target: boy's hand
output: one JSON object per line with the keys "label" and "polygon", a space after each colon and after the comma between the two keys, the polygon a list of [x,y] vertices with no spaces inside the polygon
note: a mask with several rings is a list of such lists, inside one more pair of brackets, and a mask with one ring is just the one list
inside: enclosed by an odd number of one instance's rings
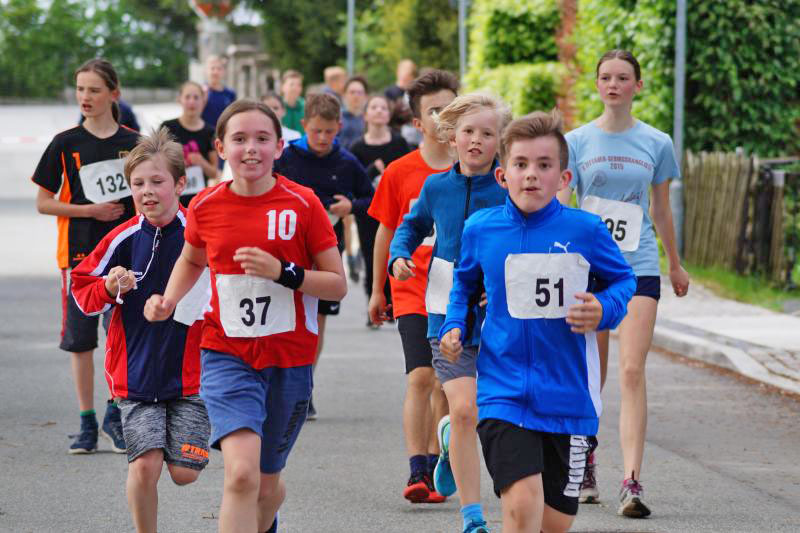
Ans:
{"label": "boy's hand", "polygon": [[480,299],[479,303],[479,307],[486,307],[488,303],[488,299],[487,294],[486,292],[483,292]]}
{"label": "boy's hand", "polygon": [[669,276],[675,295],[679,297],[687,296],[690,280],[689,275],[683,267],[679,265],[675,268],[670,268]]}
{"label": "boy's hand", "polygon": [[124,212],[124,207],[122,204],[115,202],[103,202],[105,203],[93,204],[88,205],[90,217],[100,221],[105,221],[105,222],[117,220]]}
{"label": "boy's hand", "polygon": [[583,303],[574,304],[569,307],[566,318],[566,322],[571,325],[571,331],[575,333],[585,333],[596,330],[602,318],[603,314],[602,304],[597,299],[594,294],[586,292],[580,292],[575,295],[578,299],[583,301]]}
{"label": "boy's hand", "polygon": [[383,174],[383,173],[385,169],[385,165],[381,158],[377,159],[372,163],[374,164],[376,169],[378,170],[379,174]]}
{"label": "boy's hand", "polygon": [[202,155],[198,152],[192,152],[187,154],[186,159],[190,166],[193,165],[201,165],[204,159]]}
{"label": "boy's hand", "polygon": [[368,305],[368,312],[370,321],[374,324],[380,325],[385,321],[389,319],[388,310],[391,309],[391,305],[387,306],[386,303],[386,298],[383,291],[376,292],[372,291]]}
{"label": "boy's hand", "polygon": [[414,272],[415,266],[411,259],[399,258],[395,260],[392,266],[393,275],[400,281],[404,281],[411,277],[416,277]]}
{"label": "boy's hand", "polygon": [[172,314],[175,308],[175,303],[165,299],[162,295],[154,294],[146,301],[144,308],[144,315],[147,321],[154,322],[163,321],[169,318]]}
{"label": "boy's hand", "polygon": [[337,194],[332,197],[337,200],[337,201],[329,205],[328,210],[333,214],[340,217],[344,217],[351,213],[352,207],[352,202],[346,197],[343,195]]}
{"label": "boy's hand", "polygon": [[453,363],[457,362],[463,348],[460,340],[461,332],[460,328],[453,328],[446,333],[442,338],[440,344],[440,350],[442,355],[449,361]]}
{"label": "boy's hand", "polygon": [[136,281],[134,273],[130,270],[128,270],[121,266],[114,266],[109,272],[105,280],[105,288],[107,293],[111,298],[115,298],[119,295],[122,295],[136,288]]}
{"label": "boy's hand", "polygon": [[274,281],[278,279],[281,273],[282,266],[279,260],[269,253],[256,247],[244,247],[236,249],[233,260],[239,263],[246,274],[263,277]]}

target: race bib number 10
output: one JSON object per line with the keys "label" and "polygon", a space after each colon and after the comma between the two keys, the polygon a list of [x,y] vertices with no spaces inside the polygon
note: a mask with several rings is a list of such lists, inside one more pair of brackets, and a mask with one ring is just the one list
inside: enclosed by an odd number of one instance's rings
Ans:
{"label": "race bib number 10", "polygon": [[295,330],[296,317],[293,291],[274,282],[260,277],[247,275],[230,275],[216,274],[216,282],[222,326],[227,337],[247,338],[262,337]]}
{"label": "race bib number 10", "polygon": [[619,247],[621,251],[630,252],[637,250],[639,245],[643,214],[641,205],[602,198],[595,196],[586,196],[580,206],[584,210],[598,215],[602,218],[615,242]]}
{"label": "race bib number 10", "polygon": [[541,318],[554,319],[566,317],[568,307],[580,301],[575,298],[576,293],[586,291],[590,265],[580,253],[526,253],[508,255],[505,262],[506,295],[509,313],[513,318],[524,319],[537,319]]}
{"label": "race bib number 10", "polygon": [[87,199],[94,203],[101,203],[115,201],[132,195],[124,177],[124,159],[114,159],[89,164],[81,167],[79,174],[82,187]]}

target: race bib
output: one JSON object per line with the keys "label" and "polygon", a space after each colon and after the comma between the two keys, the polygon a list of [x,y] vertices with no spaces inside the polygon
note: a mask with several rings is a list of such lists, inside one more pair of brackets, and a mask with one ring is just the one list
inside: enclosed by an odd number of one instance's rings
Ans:
{"label": "race bib", "polygon": [[102,161],[85,165],[80,168],[79,175],[85,197],[94,204],[115,201],[132,195],[124,176],[124,159],[115,159]]}
{"label": "race bib", "polygon": [[[421,246],[426,246],[433,247],[436,241],[436,228],[434,224],[431,234],[426,237],[420,245]],[[409,201],[409,212],[413,207],[418,200],[418,198],[415,198]]]}
{"label": "race bib", "polygon": [[428,275],[428,280],[425,303],[427,312],[435,314],[445,315],[447,311],[447,306],[449,302],[449,298],[453,283],[454,263],[446,261],[437,257],[433,257],[431,263]]}
{"label": "race bib", "polygon": [[629,252],[637,250],[639,245],[643,215],[643,209],[637,204],[606,199],[595,196],[586,196],[580,206],[584,210],[598,215],[603,219],[613,239],[622,251]]}
{"label": "race bib", "polygon": [[182,194],[185,195],[195,195],[202,191],[205,187],[205,182],[202,167],[198,165],[193,165],[186,168],[186,186]]}
{"label": "race bib", "polygon": [[230,275],[216,274],[216,286],[218,295],[220,319],[226,336],[240,338],[251,338],[268,336],[295,330],[296,315],[293,291],[274,282],[260,277],[248,275]]}
{"label": "race bib", "polygon": [[587,288],[590,265],[580,253],[525,253],[508,255],[505,261],[505,275],[506,295],[509,313],[513,318],[524,319],[556,319],[565,317],[569,306],[580,302],[574,295],[579,292],[585,292]]}
{"label": "race bib", "polygon": [[195,321],[203,319],[204,312],[211,310],[210,303],[211,295],[210,276],[209,269],[205,268],[203,272],[191,290],[180,300],[176,306],[174,314],[174,320],[190,327]]}

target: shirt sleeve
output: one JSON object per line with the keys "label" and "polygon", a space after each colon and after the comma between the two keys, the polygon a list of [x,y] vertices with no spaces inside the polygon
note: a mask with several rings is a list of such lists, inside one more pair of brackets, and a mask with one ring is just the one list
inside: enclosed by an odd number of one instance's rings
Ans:
{"label": "shirt sleeve", "polygon": [[390,257],[388,265],[389,274],[392,275],[392,264],[399,258],[410,259],[414,252],[430,233],[434,225],[433,217],[430,209],[428,195],[430,180],[426,180],[423,186],[418,200],[414,205],[409,213],[405,215],[402,222],[397,229],[390,245]]}
{"label": "shirt sleeve", "polygon": [[665,139],[660,145],[660,149],[657,155],[657,159],[653,177],[653,184],[659,184],[669,179],[676,178],[680,178],[680,172],[675,154],[672,140],[668,135],[664,134]]}
{"label": "shirt sleeve", "polygon": [[318,198],[314,195],[310,195],[306,198],[310,204],[310,221],[306,244],[311,256],[315,255],[330,248],[336,247],[338,242],[334,231],[326,211]]}
{"label": "shirt sleeve", "polygon": [[396,186],[398,173],[395,171],[395,167],[389,166],[386,170],[383,177],[379,183],[367,213],[389,229],[395,230],[399,219],[402,207],[402,199]]}
{"label": "shirt sleeve", "polygon": [[42,156],[32,177],[33,182],[50,192],[54,194],[58,193],[62,185],[65,173],[63,156],[63,152],[61,144],[57,139],[53,139]]}
{"label": "shirt sleeve", "polygon": [[460,261],[454,272],[452,287],[445,320],[438,334],[439,338],[449,331],[454,328],[461,328],[461,342],[465,341],[467,330],[467,320],[470,310],[470,298],[478,289],[482,274],[479,257],[478,237],[479,233],[477,225],[468,220],[462,236]]}
{"label": "shirt sleeve", "polygon": [[119,232],[113,231],[104,237],[94,250],[71,271],[71,294],[80,310],[87,316],[92,316],[100,314],[106,311],[115,303],[115,299],[108,294],[105,288],[105,279],[110,269],[119,264],[118,247],[110,248],[113,240]]}
{"label": "shirt sleeve", "polygon": [[632,269],[622,255],[617,245],[613,240],[604,223],[597,217],[592,241],[591,271],[598,278],[606,282],[609,286],[604,290],[594,294],[603,307],[603,316],[596,330],[613,329],[622,321],[627,312],[627,306],[636,289],[636,279]]}
{"label": "shirt sleeve", "polygon": [[206,195],[202,194],[194,197],[191,201],[189,206],[186,211],[186,226],[184,230],[184,240],[196,248],[206,249],[206,243],[200,235],[196,215],[196,206],[198,199],[207,197]]}

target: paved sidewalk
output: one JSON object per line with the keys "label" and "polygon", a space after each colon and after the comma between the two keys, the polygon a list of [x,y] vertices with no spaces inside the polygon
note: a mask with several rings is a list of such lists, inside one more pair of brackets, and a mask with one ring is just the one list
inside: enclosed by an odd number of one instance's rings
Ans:
{"label": "paved sidewalk", "polygon": [[721,298],[696,282],[690,286],[689,294],[683,298],[677,298],[672,291],[668,278],[662,277],[662,293],[653,342],[655,347],[729,369],[751,378],[796,394],[800,394],[800,317],[774,312],[766,309]]}

